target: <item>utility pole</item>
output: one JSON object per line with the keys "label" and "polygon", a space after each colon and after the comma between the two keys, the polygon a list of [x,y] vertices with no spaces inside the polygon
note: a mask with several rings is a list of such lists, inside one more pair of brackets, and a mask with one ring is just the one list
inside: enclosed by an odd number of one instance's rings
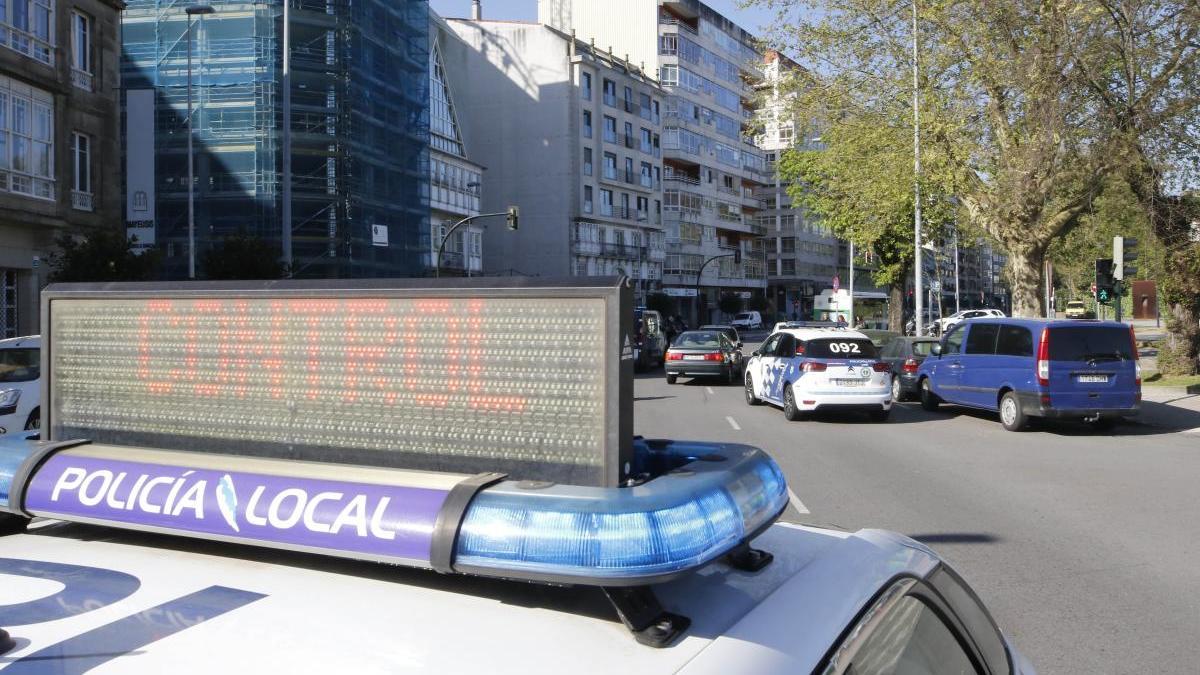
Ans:
{"label": "utility pole", "polygon": [[852,329],[855,325],[854,305],[855,259],[855,244],[851,239],[849,251],[849,316],[849,325]]}
{"label": "utility pole", "polygon": [[915,334],[919,336],[924,333],[922,317],[923,285],[922,277],[923,269],[922,253],[920,183],[921,167],[920,158],[919,109],[918,46],[917,0],[912,0],[913,56],[912,60],[913,80],[913,126],[914,148],[914,196],[915,288],[914,297],[915,303],[914,320]]}
{"label": "utility pole", "polygon": [[959,263],[959,233],[956,225],[954,233],[954,252],[955,274],[955,309],[956,313],[961,312],[961,304],[960,287],[961,281]]}

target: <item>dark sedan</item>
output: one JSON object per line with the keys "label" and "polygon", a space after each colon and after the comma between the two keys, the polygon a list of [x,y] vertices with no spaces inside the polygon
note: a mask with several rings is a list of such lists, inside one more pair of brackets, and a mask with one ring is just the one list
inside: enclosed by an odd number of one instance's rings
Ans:
{"label": "dark sedan", "polygon": [[677,337],[667,352],[665,362],[666,379],[669,384],[674,384],[679,376],[694,377],[718,377],[729,383],[740,383],[741,377],[742,365],[737,357],[737,347],[722,331],[714,330],[686,331]]}
{"label": "dark sedan", "polygon": [[937,338],[899,336],[891,339],[881,351],[880,359],[890,365],[893,374],[892,389],[893,402],[899,402],[910,399],[918,393],[917,372],[922,361],[931,354],[932,345],[939,343]]}

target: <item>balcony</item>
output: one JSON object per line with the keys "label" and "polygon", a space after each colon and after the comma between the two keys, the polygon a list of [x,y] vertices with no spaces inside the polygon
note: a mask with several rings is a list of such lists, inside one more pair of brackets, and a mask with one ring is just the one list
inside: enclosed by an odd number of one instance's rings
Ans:
{"label": "balcony", "polygon": [[94,211],[94,198],[93,193],[73,190],[71,194],[71,204],[73,209],[77,210],[90,212]]}
{"label": "balcony", "polygon": [[668,173],[663,176],[663,180],[667,182],[680,183],[688,185],[698,186],[700,183],[700,179],[686,174],[674,173]]}
{"label": "balcony", "polygon": [[72,68],[71,71],[71,79],[72,83],[75,87],[88,92],[94,91],[94,76],[90,73]]}
{"label": "balcony", "polygon": [[608,106],[614,108],[618,107],[617,98],[615,93],[605,92],[603,96],[603,103]]}

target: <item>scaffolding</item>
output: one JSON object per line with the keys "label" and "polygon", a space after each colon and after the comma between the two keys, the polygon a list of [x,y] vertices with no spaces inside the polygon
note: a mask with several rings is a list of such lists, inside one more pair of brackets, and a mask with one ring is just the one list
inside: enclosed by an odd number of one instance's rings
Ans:
{"label": "scaffolding", "polygon": [[[290,0],[292,255],[296,276],[336,278],[421,275],[421,237],[428,227],[428,18],[425,0]],[[192,25],[197,260],[216,240],[240,232],[263,238],[282,253],[282,35],[283,0],[240,2],[216,0],[213,12]],[[187,2],[176,0],[131,0],[123,16],[122,87],[155,89],[155,130],[157,242],[166,251],[167,276],[182,279],[186,261]],[[372,226],[388,227],[388,246],[373,245]]]}

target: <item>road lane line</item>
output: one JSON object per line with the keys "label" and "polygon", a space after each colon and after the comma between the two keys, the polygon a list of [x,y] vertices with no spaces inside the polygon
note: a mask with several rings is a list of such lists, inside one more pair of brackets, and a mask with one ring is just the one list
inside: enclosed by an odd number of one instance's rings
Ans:
{"label": "road lane line", "polygon": [[715,393],[711,387],[706,386],[705,389],[707,393],[711,395],[715,394]]}
{"label": "road lane line", "polygon": [[809,510],[789,486],[788,491],[790,502],[797,511],[802,514],[811,514]]}
{"label": "road lane line", "polygon": [[730,416],[725,416],[727,421],[734,430],[740,431],[741,429],[740,425]]}

